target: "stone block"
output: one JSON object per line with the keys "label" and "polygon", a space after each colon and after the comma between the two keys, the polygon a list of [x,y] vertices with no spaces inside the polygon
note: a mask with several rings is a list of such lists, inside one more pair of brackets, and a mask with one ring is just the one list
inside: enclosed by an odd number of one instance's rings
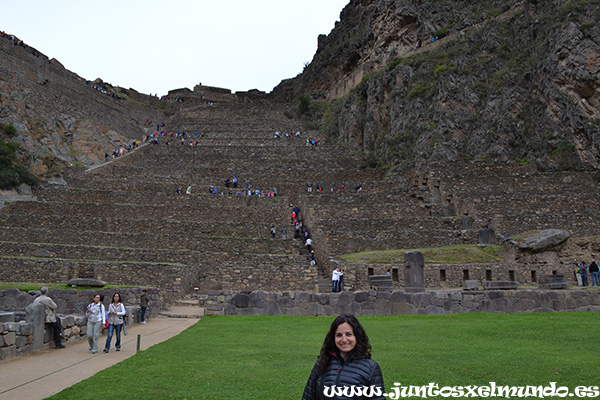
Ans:
{"label": "stone block", "polygon": [[252,292],[249,294],[251,301],[262,300],[264,301],[266,297],[266,292],[265,292],[261,290],[256,290]]}
{"label": "stone block", "polygon": [[328,295],[330,299],[330,303],[328,303],[332,306],[337,306],[339,303],[339,298],[340,294],[338,293],[331,293]]}
{"label": "stone block", "polygon": [[547,289],[556,290],[567,289],[568,283],[564,275],[556,274],[558,275],[544,275],[540,281],[539,288],[542,289]]}
{"label": "stone block", "polygon": [[405,292],[401,291],[394,291],[393,293],[392,291],[391,300],[393,302],[406,302],[407,300],[407,295]]}
{"label": "stone block", "polygon": [[[299,292],[296,297],[297,302],[300,303],[308,303],[310,299],[310,294],[306,292]],[[329,298],[328,294],[327,297]]]}
{"label": "stone block", "polygon": [[20,324],[21,325],[19,330],[21,334],[26,336],[29,335],[33,335],[34,329],[33,324],[31,323],[22,321]]}
{"label": "stone block", "polygon": [[428,305],[430,304],[430,295],[427,293],[423,292],[419,292],[414,294],[413,302],[416,308],[424,308]]}
{"label": "stone block", "polygon": [[75,325],[71,328],[71,335],[74,336],[79,336],[81,331],[81,328],[79,326]]}
{"label": "stone block", "polygon": [[283,314],[282,310],[277,302],[268,302],[264,304],[263,315],[271,316],[282,315],[284,315]]}
{"label": "stone block", "polygon": [[4,345],[7,346],[11,346],[15,345],[16,341],[16,334],[13,330],[13,332],[9,332],[4,334],[3,336],[4,340]]}
{"label": "stone block", "polygon": [[285,308],[295,307],[298,305],[295,299],[289,298],[291,297],[282,296],[279,302],[280,307]]}
{"label": "stone block", "polygon": [[241,308],[243,309],[238,309],[238,315],[243,316],[250,316],[261,315],[262,310],[253,308]]}
{"label": "stone block", "polygon": [[[238,308],[230,304],[227,304],[224,310],[224,314],[227,315],[238,315]],[[207,309],[211,315],[213,315],[215,314],[212,314],[212,310],[209,310]]]}
{"label": "stone block", "polygon": [[467,291],[471,291],[473,290],[477,291],[481,290],[481,285],[479,281],[480,280],[466,280],[464,281],[463,282],[463,290]]}
{"label": "stone block", "polygon": [[16,348],[16,356],[20,356],[28,354],[32,351],[32,346],[29,344],[24,344],[24,345],[20,347],[18,345]]}
{"label": "stone block", "polygon": [[61,325],[63,329],[71,327],[74,325],[75,325],[75,317],[71,315],[66,315],[68,316],[64,316],[60,317],[61,321]]}
{"label": "stone block", "polygon": [[441,315],[445,314],[445,312],[444,308],[438,306],[430,305],[426,307],[427,313],[429,315]]}
{"label": "stone block", "polygon": [[491,300],[497,299],[498,298],[502,298],[504,297],[504,293],[500,291],[491,291],[487,293],[487,297]]}
{"label": "stone block", "polygon": [[239,293],[233,297],[230,304],[240,309],[245,308],[249,308],[251,304],[251,300],[249,295],[243,293]]}
{"label": "stone block", "polygon": [[354,293],[354,301],[359,303],[366,302],[368,299],[368,293],[364,291],[358,291]]}
{"label": "stone block", "polygon": [[7,330],[10,332],[19,332],[20,330],[20,324],[17,322],[8,322],[6,323],[5,324],[5,330]]}
{"label": "stone block", "polygon": [[17,349],[26,345],[27,343],[27,336],[17,335],[15,339],[15,345],[17,348]]}
{"label": "stone block", "polygon": [[13,312],[0,312],[0,323],[13,322],[15,321],[15,316]]}
{"label": "stone block", "polygon": [[380,299],[390,300],[392,297],[392,292],[384,291],[380,291],[382,292],[376,292],[377,294],[377,298]]}
{"label": "stone block", "polygon": [[15,307],[18,309],[23,309],[28,305],[33,302],[33,297],[27,293],[20,293],[15,299]]}
{"label": "stone block", "polygon": [[365,301],[360,303],[363,314],[361,315],[364,315],[364,311],[366,310],[370,310],[375,308],[375,303],[372,301]]}
{"label": "stone block", "polygon": [[419,292],[425,290],[424,265],[424,256],[423,252],[417,251],[409,252],[404,253],[405,277],[405,290],[408,292]]}
{"label": "stone block", "polygon": [[258,298],[256,299],[252,299],[252,307],[255,308],[263,308],[265,305],[265,301],[262,299]]}
{"label": "stone block", "polygon": [[2,335],[0,335],[0,347],[3,347],[5,343],[4,340],[4,336]]}
{"label": "stone block", "polygon": [[339,293],[339,305],[344,306],[349,304],[353,301],[354,297],[354,295],[353,293],[348,291],[344,291]]}
{"label": "stone block", "polygon": [[483,281],[483,284],[484,290],[513,290],[518,288],[519,284],[518,282],[512,281]]}
{"label": "stone block", "polygon": [[330,303],[330,298],[329,294],[321,294],[318,296],[319,300],[319,304],[324,305],[329,305]]}
{"label": "stone block", "polygon": [[13,344],[12,346],[4,347],[0,348],[0,360],[5,360],[16,357],[16,348]]}
{"label": "stone block", "polygon": [[[305,309],[301,307],[291,307],[293,308],[286,309],[285,315],[290,316],[308,316],[306,309]],[[311,303],[307,303],[307,305],[309,304]]]}
{"label": "stone block", "polygon": [[382,299],[375,302],[375,315],[380,316],[391,316],[392,314],[392,303],[390,300],[386,299]]}
{"label": "stone block", "polygon": [[391,311],[392,315],[412,315],[416,314],[416,308],[413,304],[405,302],[392,302],[392,309]]}

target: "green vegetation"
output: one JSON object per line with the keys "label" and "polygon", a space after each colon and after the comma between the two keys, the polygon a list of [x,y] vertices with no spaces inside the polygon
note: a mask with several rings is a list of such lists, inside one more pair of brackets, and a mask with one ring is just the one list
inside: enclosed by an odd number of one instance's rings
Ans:
{"label": "green vegetation", "polygon": [[447,29],[445,28],[441,28],[433,33],[433,37],[435,37],[439,39],[441,39],[447,35]]}
{"label": "green vegetation", "polygon": [[17,130],[15,126],[11,124],[0,124],[0,128],[3,132],[9,136],[14,136],[17,134]]}
{"label": "green vegetation", "polygon": [[[83,286],[78,286],[74,288],[66,284],[56,283],[23,282],[0,282],[0,290],[17,289],[24,292],[28,292],[34,290],[38,290],[42,287],[45,286],[51,289],[56,289],[65,290],[70,289],[83,290],[98,289],[97,287]],[[121,288],[138,287],[131,285],[107,285],[101,288],[102,289]]]}
{"label": "green vegetation", "polygon": [[304,115],[308,113],[310,109],[311,104],[311,100],[309,96],[305,94],[302,94],[298,96],[298,111],[300,115]]}
{"label": "green vegetation", "polygon": [[11,189],[23,183],[34,185],[38,183],[37,177],[21,164],[17,156],[20,147],[18,143],[6,142],[0,138],[0,189]]}
{"label": "green vegetation", "polygon": [[536,236],[540,234],[540,231],[538,230],[534,231],[529,231],[521,233],[517,235],[514,235],[512,238],[517,241],[523,241],[530,237],[532,237]]}
{"label": "green vegetation", "polygon": [[[580,332],[597,332],[600,328],[600,316],[596,313],[517,314],[486,314],[477,313],[440,316],[360,317],[373,347],[373,358],[380,364],[387,390],[399,381],[403,385],[427,385],[432,381],[441,386],[487,385],[491,382],[512,386],[548,386],[550,381],[574,390],[578,386],[597,386],[597,353],[589,350],[590,342],[576,338],[573,327]],[[142,352],[55,395],[51,399],[199,399],[205,400],[240,399],[299,399],[333,317],[268,317],[256,316],[251,317],[207,317],[178,336]]]}
{"label": "green vegetation", "polygon": [[339,258],[349,263],[382,264],[400,264],[404,262],[403,257],[404,253],[415,251],[423,251],[426,263],[431,264],[457,264],[480,263],[499,261],[503,260],[501,254],[503,250],[502,246],[491,245],[482,247],[475,245],[457,245],[437,248],[411,249],[384,250],[378,251],[369,251],[344,255]]}

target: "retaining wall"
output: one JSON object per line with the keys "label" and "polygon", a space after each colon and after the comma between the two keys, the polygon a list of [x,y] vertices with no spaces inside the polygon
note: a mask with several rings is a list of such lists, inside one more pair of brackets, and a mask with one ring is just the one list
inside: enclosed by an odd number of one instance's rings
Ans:
{"label": "retaining wall", "polygon": [[442,290],[412,293],[401,291],[365,291],[332,293],[286,292],[278,293],[258,291],[248,292],[212,291],[200,298],[201,305],[205,307],[207,315],[279,315],[302,316],[334,316],[344,313],[349,313],[359,316],[431,315],[477,312],[520,313],[539,312],[600,311],[600,292],[596,290],[537,290],[477,291]]}
{"label": "retaining wall", "polygon": [[[33,351],[54,346],[52,326],[44,323],[44,314],[43,305],[37,314],[30,306],[37,296],[36,292],[27,293],[14,289],[0,290],[0,310],[5,310],[0,313],[0,361],[27,354]],[[143,291],[139,288],[124,288],[122,289],[88,290],[81,291],[73,290],[50,290],[48,295],[57,303],[57,314],[60,318],[63,331],[63,344],[67,345],[86,338],[87,330],[87,320],[85,316],[86,307],[91,301],[92,297],[96,292],[105,296],[104,303],[106,307],[115,292],[120,292],[129,317],[129,324],[139,323],[139,299]],[[147,312],[148,318],[156,317],[163,306],[159,299],[158,289],[148,289],[150,296],[149,306]]]}

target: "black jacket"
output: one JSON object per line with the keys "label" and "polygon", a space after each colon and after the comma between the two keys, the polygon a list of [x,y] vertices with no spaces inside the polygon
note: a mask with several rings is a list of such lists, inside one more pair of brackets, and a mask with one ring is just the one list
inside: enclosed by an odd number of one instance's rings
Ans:
{"label": "black jacket", "polygon": [[[382,393],[385,393],[383,379],[380,367],[376,362],[369,358],[357,358],[351,353],[345,362],[338,354],[332,353],[330,359],[329,365],[324,373],[320,374],[316,368],[316,364],[314,366],[305,388],[302,400],[319,400],[332,399],[336,400],[347,399],[385,399]],[[351,386],[362,389],[366,388],[370,390],[370,386],[374,386],[375,390],[379,390],[379,396],[370,396],[372,393],[368,391],[369,397],[356,395],[356,391],[352,397],[345,397],[341,391],[346,389],[348,394]],[[329,395],[335,390],[336,395],[332,397],[326,397],[323,392],[327,386]]]}

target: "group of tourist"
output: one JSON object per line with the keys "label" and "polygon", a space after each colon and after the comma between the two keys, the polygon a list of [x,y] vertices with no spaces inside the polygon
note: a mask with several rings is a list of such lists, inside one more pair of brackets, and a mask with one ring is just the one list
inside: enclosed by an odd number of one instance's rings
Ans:
{"label": "group of tourist", "polygon": [[[313,192],[313,185],[311,182],[307,182],[306,192],[311,193]],[[315,192],[319,193],[323,193],[324,189],[321,185],[316,185],[315,190]],[[356,193],[362,190],[362,185],[361,183],[357,183],[354,189]],[[345,192],[346,190],[345,184],[342,184],[339,190],[339,192]],[[335,192],[334,186],[329,189],[331,193]]]}
{"label": "group of tourist", "polygon": [[[164,138],[164,144],[170,146],[169,139],[179,139],[181,145],[196,146],[200,145],[198,139],[201,139],[205,137],[205,133],[200,133],[196,130],[193,135],[189,134],[186,135],[185,131],[181,132],[178,130],[174,133],[164,129],[164,124],[161,125],[159,124],[156,131],[154,131],[149,135],[149,139],[155,144],[159,144],[163,140],[158,138]],[[188,141],[186,139],[195,139]]]}
{"label": "group of tourist", "polygon": [[295,132],[293,131],[290,132],[292,133],[286,133],[282,136],[280,132],[278,131],[275,132],[274,137],[276,139],[284,138],[288,139],[293,138],[299,138],[301,137],[301,133],[299,130]]}
{"label": "group of tourist", "polygon": [[[114,293],[111,302],[108,307],[108,312],[103,302],[105,297],[100,294],[94,294],[92,301],[86,308],[87,328],[87,334],[89,349],[95,355],[98,351],[98,345],[99,339],[102,329],[108,329],[107,337],[103,352],[108,353],[110,349],[113,336],[116,338],[115,347],[116,351],[120,351],[121,347],[121,331],[127,336],[126,325],[127,321],[126,310],[119,293]],[[45,308],[45,318],[44,322],[52,325],[55,348],[59,349],[66,348],[62,342],[62,327],[60,318],[56,314],[57,305],[48,295],[48,287],[41,287],[40,294],[34,301],[34,303],[41,303]],[[140,308],[141,312],[140,319],[141,324],[146,324],[146,314],[149,302],[149,297],[148,290],[144,288],[140,297]]]}
{"label": "group of tourist", "polygon": [[263,197],[276,197],[279,193],[277,188],[273,188],[272,190],[253,189],[250,183],[250,179],[246,179],[244,188],[240,187],[237,177],[233,176],[234,177],[226,178],[224,182],[225,190],[219,188],[211,185],[209,188],[209,194],[220,195],[227,195],[231,196],[235,194],[239,196],[241,195]]}
{"label": "group of tourist", "polygon": [[120,100],[119,96],[115,93],[111,92],[107,90],[101,86],[90,83],[89,86],[103,94],[107,95],[112,98],[119,100]]}
{"label": "group of tourist", "polygon": [[289,205],[292,209],[290,216],[291,220],[291,224],[294,229],[294,239],[302,239],[304,247],[307,249],[310,255],[310,266],[316,266],[317,262],[315,254],[313,247],[314,245],[313,240],[310,236],[309,230],[307,228],[303,223],[303,219],[299,207],[292,204]]}
{"label": "group of tourist", "polygon": [[589,286],[588,277],[588,271],[592,281],[591,287],[600,287],[599,266],[594,259],[588,266],[583,260],[576,261],[574,262],[577,266],[576,270],[576,274],[579,286],[585,287]]}
{"label": "group of tourist", "polygon": [[[140,146],[140,144],[141,144],[139,140],[135,140],[130,143],[131,144],[123,145],[122,145],[118,148],[112,152],[112,159],[117,158],[124,155],[125,154],[130,152],[136,148]],[[105,153],[105,162],[109,161],[111,157],[108,153]],[[142,141],[146,140],[143,137]]]}

